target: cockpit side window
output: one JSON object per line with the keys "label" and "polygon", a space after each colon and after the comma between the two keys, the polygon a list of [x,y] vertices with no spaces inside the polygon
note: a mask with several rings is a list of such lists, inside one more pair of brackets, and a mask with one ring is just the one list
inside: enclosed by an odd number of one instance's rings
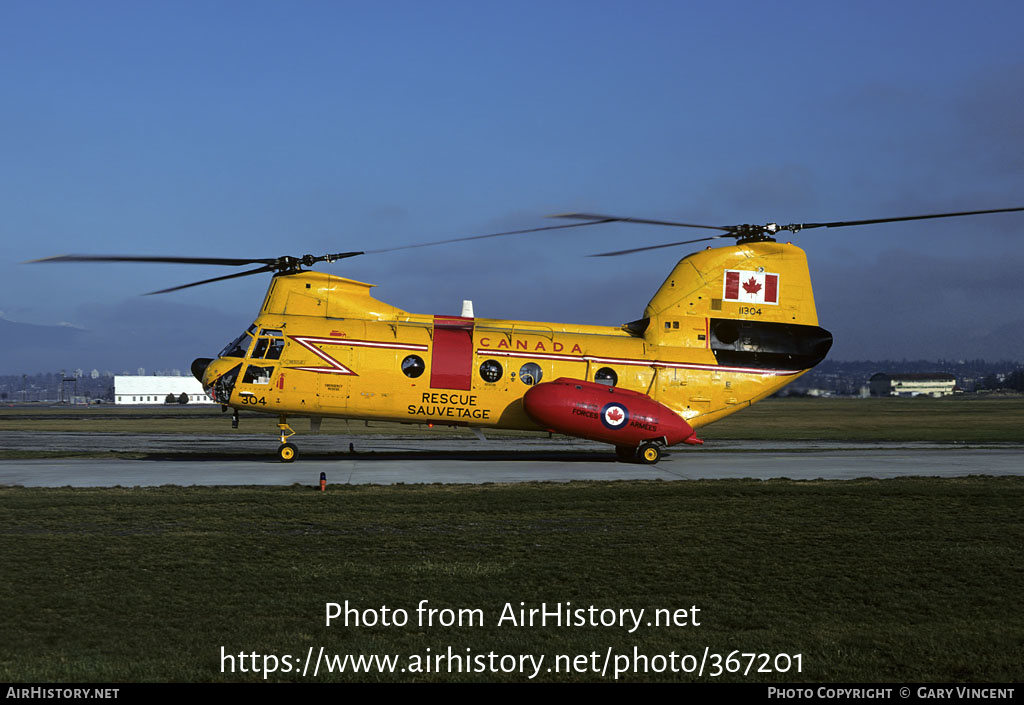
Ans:
{"label": "cockpit side window", "polygon": [[253,359],[259,359],[276,360],[280,359],[284,346],[284,338],[281,330],[263,329],[253,349],[250,357]]}
{"label": "cockpit side window", "polygon": [[284,346],[284,342],[283,338],[270,339],[270,345],[266,355],[266,359],[271,360],[276,360],[280,359]]}

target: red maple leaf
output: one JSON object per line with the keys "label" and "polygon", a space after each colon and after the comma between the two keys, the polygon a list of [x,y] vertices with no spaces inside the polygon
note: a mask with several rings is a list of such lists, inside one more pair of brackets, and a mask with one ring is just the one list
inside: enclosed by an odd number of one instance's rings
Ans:
{"label": "red maple leaf", "polygon": [[755,279],[753,276],[749,280],[743,283],[743,288],[747,293],[752,295],[757,294],[762,287]]}
{"label": "red maple leaf", "polygon": [[622,414],[616,407],[608,411],[607,416],[611,422],[618,422],[622,418]]}

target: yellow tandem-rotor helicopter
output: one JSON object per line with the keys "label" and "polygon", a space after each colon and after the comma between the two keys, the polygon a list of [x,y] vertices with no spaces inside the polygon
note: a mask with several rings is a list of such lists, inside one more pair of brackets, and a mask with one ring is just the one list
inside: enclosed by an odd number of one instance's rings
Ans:
{"label": "yellow tandem-rotor helicopter", "polygon": [[696,252],[681,258],[648,304],[640,319],[615,327],[523,321],[409,313],[371,297],[369,284],[302,268],[368,253],[356,252],[263,259],[74,255],[47,258],[38,262],[165,262],[230,265],[261,264],[259,268],[154,292],[161,293],[253,274],[274,273],[256,320],[214,358],[197,358],[190,369],[216,403],[238,409],[278,414],[281,432],[278,457],[288,463],[298,457],[288,416],[309,416],[316,430],[322,417],[332,417],[556,432],[613,444],[620,459],[656,464],[665,448],[679,443],[700,444],[696,430],[771,395],[822,361],[833,343],[831,333],[819,327],[806,257],[799,247],[773,239],[778,232],[1019,211],[1024,208],[1002,209],[825,223],[714,226],[578,213],[556,216],[581,222],[410,245],[414,247],[616,222],[722,230],[710,237],[606,253],[606,257],[730,237],[737,243]]}

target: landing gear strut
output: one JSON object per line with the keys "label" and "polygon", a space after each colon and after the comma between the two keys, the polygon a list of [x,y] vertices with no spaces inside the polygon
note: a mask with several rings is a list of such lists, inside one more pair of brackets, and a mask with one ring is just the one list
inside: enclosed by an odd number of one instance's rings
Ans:
{"label": "landing gear strut", "polygon": [[281,462],[293,462],[296,458],[298,454],[297,446],[287,441],[291,437],[297,433],[288,425],[286,416],[280,415],[278,426],[281,432],[280,439],[281,444],[277,451],[278,456]]}

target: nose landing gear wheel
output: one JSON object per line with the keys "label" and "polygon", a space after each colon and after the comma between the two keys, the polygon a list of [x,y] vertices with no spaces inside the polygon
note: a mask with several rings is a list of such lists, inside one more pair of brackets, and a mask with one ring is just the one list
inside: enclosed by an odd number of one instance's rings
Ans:
{"label": "nose landing gear wheel", "polygon": [[297,456],[297,447],[291,443],[285,443],[280,445],[277,452],[280,460],[287,463],[293,462]]}
{"label": "nose landing gear wheel", "polygon": [[658,446],[653,443],[647,442],[640,446],[638,455],[642,462],[646,464],[656,464],[660,458],[661,452]]}

